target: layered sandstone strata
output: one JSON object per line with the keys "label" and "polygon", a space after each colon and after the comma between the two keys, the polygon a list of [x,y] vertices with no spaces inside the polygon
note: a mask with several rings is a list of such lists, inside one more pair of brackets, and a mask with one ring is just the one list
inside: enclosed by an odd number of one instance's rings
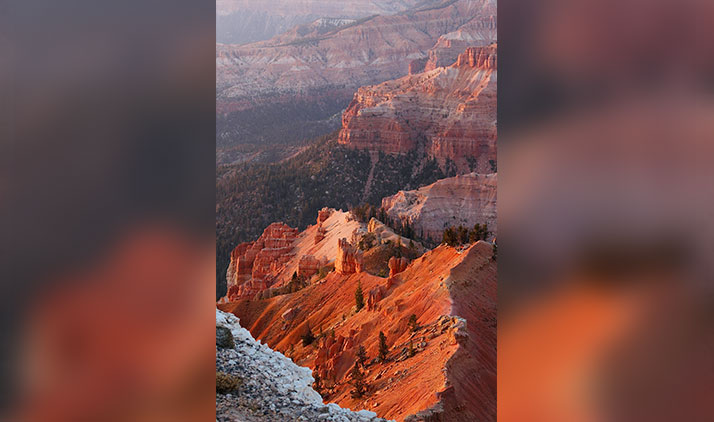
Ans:
{"label": "layered sandstone strata", "polygon": [[377,83],[405,75],[412,60],[424,57],[443,35],[456,33],[475,19],[483,19],[495,15],[495,0],[459,0],[448,2],[429,0],[407,13],[373,16],[323,31],[311,27],[287,32],[266,41],[243,45],[218,44],[216,49],[217,99],[217,111],[224,112],[247,109],[257,105],[291,100],[295,96],[327,89],[348,92],[360,86]]}
{"label": "layered sandstone strata", "polygon": [[265,229],[262,235],[256,241],[243,243],[237,246],[231,253],[231,259],[227,273],[228,298],[234,300],[241,297],[248,297],[260,292],[271,286],[275,280],[274,275],[294,256],[293,249],[293,243],[297,236],[298,230],[283,223],[273,223]]}
{"label": "layered sandstone strata", "polygon": [[300,258],[297,274],[301,277],[308,279],[318,272],[320,268],[323,264],[318,259],[311,255],[305,255]]}
{"label": "layered sandstone strata", "polygon": [[409,9],[423,0],[405,0],[376,2],[372,0],[298,0],[216,0],[216,37],[218,42],[225,43],[241,44],[269,39],[296,26],[300,27],[318,24],[322,21],[325,26],[338,26],[348,24],[362,18],[377,14],[393,14]]}
{"label": "layered sandstone strata", "polygon": [[353,148],[395,154],[402,154],[414,151],[424,151],[427,156],[437,159],[443,167],[452,162],[461,174],[472,171],[491,172],[495,171],[496,155],[496,100],[497,54],[496,44],[485,47],[471,47],[460,53],[453,64],[372,86],[363,87],[358,90],[342,118],[343,127],[339,136],[339,142]]}
{"label": "layered sandstone strata", "polygon": [[391,218],[396,221],[407,221],[417,233],[423,237],[440,240],[446,227],[462,225],[470,229],[476,224],[487,224],[490,231],[495,238],[497,227],[497,174],[482,174],[472,173],[441,180],[416,190],[403,191],[382,200],[382,207]]}

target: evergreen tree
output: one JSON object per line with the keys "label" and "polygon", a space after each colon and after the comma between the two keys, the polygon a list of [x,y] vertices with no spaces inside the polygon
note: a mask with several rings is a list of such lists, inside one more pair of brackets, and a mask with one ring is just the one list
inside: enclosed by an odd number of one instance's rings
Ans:
{"label": "evergreen tree", "polygon": [[350,372],[351,378],[351,384],[354,388],[350,391],[352,398],[359,398],[363,397],[366,392],[367,388],[364,380],[364,376],[359,367],[357,363],[355,364]]}
{"label": "evergreen tree", "polygon": [[457,234],[455,229],[451,227],[449,227],[443,231],[443,242],[448,245],[451,246],[456,246],[458,242],[458,239]]}
{"label": "evergreen tree", "polygon": [[361,281],[360,281],[355,292],[355,297],[356,309],[358,313],[364,306],[364,298],[362,289],[361,285]]}
{"label": "evergreen tree", "polygon": [[382,331],[380,331],[379,334],[379,350],[378,352],[380,361],[384,362],[386,359],[389,350],[387,345],[386,342],[386,337]]}
{"label": "evergreen tree", "polygon": [[469,235],[468,231],[463,225],[459,225],[457,229],[457,232],[458,244],[465,244],[469,242]]}
{"label": "evergreen tree", "polygon": [[364,347],[365,346],[360,345],[357,352],[356,357],[357,355],[357,362],[363,367],[365,367],[366,359],[367,361],[366,351]]}

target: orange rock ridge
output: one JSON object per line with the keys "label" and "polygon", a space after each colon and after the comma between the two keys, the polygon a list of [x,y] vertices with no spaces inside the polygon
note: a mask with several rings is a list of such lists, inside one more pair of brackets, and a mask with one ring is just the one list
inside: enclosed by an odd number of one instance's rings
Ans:
{"label": "orange rock ridge", "polygon": [[[496,265],[492,257],[492,244],[479,242],[462,251],[443,245],[416,259],[390,278],[390,287],[385,279],[365,273],[330,273],[324,280],[293,293],[262,300],[243,299],[229,304],[220,304],[219,308],[236,314],[252,333],[271,347],[285,353],[299,364],[315,368],[325,382],[324,398],[348,408],[373,410],[381,417],[403,421],[415,413],[429,420],[452,421],[493,420],[495,416]],[[359,346],[365,347],[369,361],[363,371],[370,391],[364,398],[355,399],[350,396],[351,387],[347,374],[354,364]],[[390,351],[386,362],[376,362],[379,331],[385,332]],[[355,313],[354,292],[359,282],[365,293],[367,307]],[[303,347],[299,338],[309,326],[318,338],[313,345]],[[417,315],[418,326],[415,332],[408,326],[411,314]],[[351,246],[341,239],[337,242]]]}

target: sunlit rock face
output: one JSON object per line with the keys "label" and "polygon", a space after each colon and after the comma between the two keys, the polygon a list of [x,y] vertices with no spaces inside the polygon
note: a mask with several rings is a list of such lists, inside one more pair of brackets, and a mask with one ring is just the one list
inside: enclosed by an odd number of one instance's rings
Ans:
{"label": "sunlit rock face", "polygon": [[471,173],[463,175],[440,180],[430,185],[414,190],[399,192],[382,200],[382,207],[394,221],[407,221],[419,236],[440,241],[445,227],[455,227],[461,225],[470,229],[476,224],[487,224],[488,229],[491,233],[490,239],[496,236],[497,228],[497,174],[483,174]]}
{"label": "sunlit rock face", "polygon": [[356,149],[396,154],[404,154],[416,150],[438,160],[442,166],[449,167],[448,162],[453,163],[459,174],[474,171],[489,173],[495,171],[496,155],[496,115],[497,49],[495,45],[484,47],[470,47],[462,51],[448,67],[438,67],[438,63],[427,62],[425,66],[435,68],[377,85],[360,88],[342,117],[342,127],[338,142]]}
{"label": "sunlit rock face", "polygon": [[239,245],[232,251],[230,264],[227,273],[228,298],[232,300],[242,297],[250,297],[270,287],[275,281],[274,277],[294,255],[293,250],[293,243],[298,234],[298,230],[283,223],[273,223],[265,229],[262,235],[256,241],[243,243]]}

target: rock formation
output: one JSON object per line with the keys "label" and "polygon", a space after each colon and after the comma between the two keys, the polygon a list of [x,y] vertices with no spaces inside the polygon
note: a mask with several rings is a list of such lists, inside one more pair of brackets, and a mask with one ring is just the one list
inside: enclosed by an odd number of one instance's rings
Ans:
{"label": "rock formation", "polygon": [[444,166],[451,160],[461,174],[473,171],[494,172],[496,159],[496,91],[497,53],[495,44],[487,47],[470,47],[457,56],[455,62],[447,67],[437,67],[439,63],[425,64],[425,68],[436,68],[377,85],[360,88],[342,117],[343,126],[339,136],[339,142],[353,148],[395,154],[401,154],[420,149]]}
{"label": "rock formation", "polygon": [[343,238],[338,241],[338,250],[335,262],[335,270],[341,274],[349,274],[361,272],[363,265],[363,253],[354,246],[349,243],[346,238]]}
{"label": "rock formation", "polygon": [[312,275],[316,274],[322,265],[318,259],[311,255],[305,255],[300,258],[297,274],[301,277],[308,278],[312,277]]}
{"label": "rock formation", "polygon": [[[442,238],[443,231],[445,227],[462,225],[470,229],[476,224],[486,224],[494,237],[497,231],[497,215],[496,211],[497,189],[497,174],[480,174],[473,173],[440,180],[417,190],[407,191],[401,191],[394,195],[383,199],[381,204],[387,215],[396,221],[408,221],[417,234],[438,241]],[[478,60],[478,56],[473,59]]]}
{"label": "rock formation", "polygon": [[224,113],[282,101],[290,101],[295,96],[309,92],[314,96],[325,90],[347,94],[360,86],[376,83],[406,75],[411,60],[418,58],[435,45],[442,35],[454,33],[477,17],[486,18],[495,15],[495,0],[459,0],[444,3],[440,0],[431,0],[422,7],[403,14],[375,16],[320,34],[311,29],[290,31],[266,41],[243,45],[218,44],[216,49],[217,97],[217,111]]}
{"label": "rock formation", "polygon": [[386,242],[391,242],[395,244],[401,243],[402,246],[408,247],[412,245],[417,253],[421,255],[425,250],[424,246],[420,243],[410,239],[406,239],[396,233],[390,228],[375,218],[372,218],[367,225],[367,232],[374,234],[377,244],[380,244]]}
{"label": "rock formation", "polygon": [[404,257],[399,258],[395,257],[390,257],[388,264],[390,272],[389,273],[389,277],[391,278],[397,274],[404,271],[407,267],[409,263],[408,259]]}
{"label": "rock formation", "polygon": [[383,286],[378,285],[373,288],[368,292],[367,299],[367,310],[375,310],[378,302],[384,298],[386,290]]}
{"label": "rock formation", "polygon": [[326,237],[326,230],[323,228],[321,223],[320,223],[317,228],[314,237],[314,244],[318,244],[321,241]]}
{"label": "rock formation", "polygon": [[[351,408],[365,408],[376,412],[378,416],[399,420],[426,420],[464,422],[476,420],[494,420],[496,414],[496,264],[493,258],[493,246],[486,242],[478,242],[463,251],[442,245],[416,259],[403,271],[393,276],[395,284],[388,289],[383,278],[364,273],[351,274],[331,273],[319,284],[313,284],[295,293],[258,302],[243,301],[219,305],[220,309],[235,313],[256,336],[276,350],[287,351],[297,363],[311,367],[325,380],[323,394],[326,399]],[[368,358],[363,371],[371,394],[359,399],[351,398],[348,372],[354,364],[359,346],[364,346]],[[325,334],[313,345],[303,347],[300,338],[307,325]],[[354,293],[358,283],[364,289],[367,307],[354,314]],[[389,350],[386,362],[376,360],[380,331],[384,332]],[[288,323],[281,315],[298,306],[299,310]],[[414,331],[409,324],[411,314],[418,316],[418,328]]]}
{"label": "rock formation", "polygon": [[318,225],[320,225],[326,221],[330,216],[332,214],[332,210],[328,208],[324,208],[317,212],[319,213],[318,214],[317,221]]}
{"label": "rock formation", "polygon": [[[298,25],[297,30],[305,31],[312,26],[332,28],[354,23],[358,19],[377,14],[391,14],[400,12],[417,4],[420,0],[408,0],[384,2],[376,2],[369,0],[347,0],[338,2],[319,0],[305,0],[298,2],[291,0],[216,0],[216,38],[219,43],[241,44],[269,39]],[[339,15],[342,18],[327,18]]]}
{"label": "rock formation", "polygon": [[[317,223],[300,232],[282,223],[272,223],[256,241],[243,243],[234,248],[226,275],[228,290],[227,296],[221,299],[221,303],[253,298],[265,291],[268,297],[273,291],[290,283],[295,273],[309,280],[319,269],[332,263],[343,271],[362,272],[362,252],[348,243],[340,244],[341,239],[353,238],[355,232],[363,233],[367,231],[366,225],[350,218],[349,213],[332,209],[323,209],[318,214]],[[390,238],[398,237],[385,227],[381,231]],[[336,262],[339,254],[340,264]],[[341,249],[344,253],[338,254]]]}
{"label": "rock formation", "polygon": [[266,422],[296,420],[323,421],[387,422],[371,411],[363,410],[355,412],[332,403],[325,405],[320,394],[312,388],[314,379],[309,368],[301,367],[283,355],[256,341],[250,333],[239,325],[239,320],[234,315],[216,310],[216,327],[222,338],[231,337],[231,341],[217,342],[216,355],[216,372],[236,377],[240,380],[234,393],[220,392],[216,393],[216,420],[222,422],[246,421],[259,422]]}
{"label": "rock formation", "polygon": [[226,273],[229,299],[234,300],[239,298],[252,296],[271,286],[275,280],[273,276],[293,257],[293,243],[299,231],[283,223],[273,223],[265,229],[262,235],[256,241],[243,243],[239,245],[232,251],[230,265]]}

